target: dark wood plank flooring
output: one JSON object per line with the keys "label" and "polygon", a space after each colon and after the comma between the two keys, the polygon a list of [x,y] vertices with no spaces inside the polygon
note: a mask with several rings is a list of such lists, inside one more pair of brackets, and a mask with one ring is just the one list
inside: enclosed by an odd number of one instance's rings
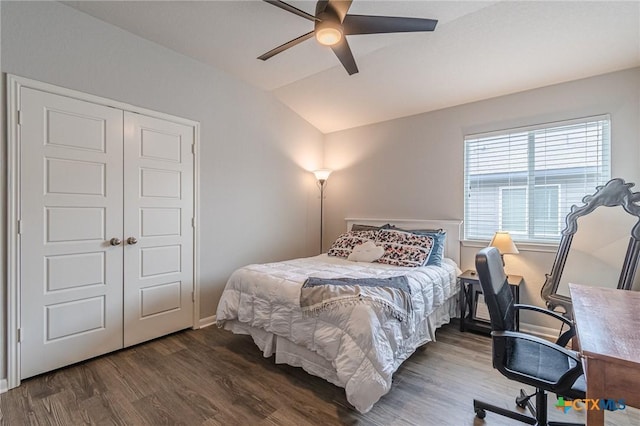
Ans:
{"label": "dark wood plank flooring", "polygon": [[[460,333],[455,323],[438,330],[437,339],[417,351],[395,374],[392,390],[379,401],[369,413],[361,414],[353,410],[346,400],[344,390],[297,368],[274,364],[273,358],[264,359],[249,336],[238,336],[214,327],[177,333],[160,339],[23,381],[20,387],[0,395],[0,423],[4,425],[73,425],[86,424],[109,425],[150,425],[173,424],[196,425],[440,425],[511,425],[517,422],[489,413],[484,421],[475,418],[471,403],[474,397],[512,409],[519,386],[503,377],[491,367],[491,343],[488,337],[470,333]],[[640,425],[640,410],[628,409],[606,414],[608,425]],[[552,394],[549,398],[551,420],[584,421],[584,416],[571,410],[567,415],[554,408],[555,398]]]}

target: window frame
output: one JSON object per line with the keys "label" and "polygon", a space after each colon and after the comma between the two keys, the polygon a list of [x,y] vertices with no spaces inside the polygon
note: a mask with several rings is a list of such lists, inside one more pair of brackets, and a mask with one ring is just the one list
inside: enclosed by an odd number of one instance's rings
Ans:
{"label": "window frame", "polygon": [[525,204],[525,221],[524,225],[525,231],[509,231],[511,235],[529,235],[529,223],[530,219],[529,204],[528,200],[529,198],[529,187],[526,185],[502,185],[498,187],[498,208],[499,216],[498,220],[499,228],[503,230],[503,198],[504,190],[517,189],[525,189],[525,199],[527,200]]}
{"label": "window frame", "polygon": [[[550,183],[546,184],[534,185],[534,189],[538,187],[557,187],[558,207],[560,205],[562,198],[562,185],[558,183]],[[560,214],[560,212],[558,208],[557,213],[558,232],[562,232],[562,226],[563,218]],[[542,233],[538,235],[542,235],[550,237],[554,237],[556,235],[550,234],[546,234]]]}
{"label": "window frame", "polygon": [[[612,160],[611,155],[611,118],[609,113],[591,116],[477,133],[470,133],[463,136],[463,177],[464,211],[463,242],[469,242],[468,246],[474,246],[474,242],[482,242],[491,240],[488,235],[489,223],[481,217],[487,213],[472,203],[487,202],[488,198],[482,196],[471,202],[469,197],[483,187],[481,181],[478,188],[478,178],[487,172],[478,171],[470,176],[469,171],[477,170],[478,149],[502,149],[500,139],[505,138],[504,152],[508,153],[510,137],[514,138],[516,150],[519,135],[524,134],[528,141],[526,174],[527,182],[523,184],[516,175],[520,172],[518,165],[509,158],[506,163],[505,178],[503,183],[497,182],[493,188],[498,191],[498,196],[494,198],[499,215],[495,231],[501,230],[503,225],[502,201],[504,188],[526,187],[527,193],[526,214],[527,222],[527,233],[511,231],[518,245],[543,248],[543,251],[558,245],[564,228],[564,211],[570,208],[572,204],[577,204],[580,200],[567,200],[566,197],[575,196],[575,190],[562,187],[571,184],[571,177],[564,181],[561,174],[551,175],[552,180],[548,183],[544,174],[548,169],[553,173],[554,169],[536,168],[536,156],[554,148],[553,136],[536,144],[536,133],[550,131],[552,136],[554,129],[565,127],[568,140],[580,135],[579,131],[571,130],[571,126],[584,126],[585,137],[583,141],[578,140],[574,152],[596,152],[595,156],[587,157],[578,165],[583,171],[573,177],[579,177],[584,185],[596,180],[595,186],[604,184],[611,179]],[[551,234],[541,231],[536,233],[531,221],[537,210],[532,199],[536,194],[529,189],[544,186],[553,186],[558,188],[558,233]],[[547,160],[555,160],[562,159],[561,155],[571,155],[571,148],[565,154],[546,156]],[[483,189],[488,190],[492,188],[490,183]],[[536,185],[535,181],[545,180]],[[482,147],[483,140],[487,143]],[[516,179],[512,184],[511,179]],[[563,169],[559,167],[555,171]]]}

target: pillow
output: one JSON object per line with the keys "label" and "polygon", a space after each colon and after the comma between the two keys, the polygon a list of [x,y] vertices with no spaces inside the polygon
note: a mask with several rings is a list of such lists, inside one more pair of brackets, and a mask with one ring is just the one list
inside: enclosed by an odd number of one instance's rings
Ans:
{"label": "pillow", "polygon": [[376,245],[373,241],[370,240],[362,244],[355,246],[352,251],[348,256],[347,260],[357,262],[372,262],[377,260],[383,256],[385,252],[384,248]]}
{"label": "pillow", "polygon": [[418,235],[424,235],[431,236],[434,240],[431,254],[426,265],[427,266],[431,265],[440,266],[442,265],[442,261],[444,257],[444,249],[446,237],[446,231],[442,229],[434,229],[412,230],[406,230],[393,227],[390,229],[412,233]]}
{"label": "pillow", "polygon": [[329,256],[333,256],[347,258],[351,253],[355,246],[362,244],[368,241],[374,241],[377,231],[350,231],[340,235],[337,239],[336,239],[327,253]]}
{"label": "pillow", "polygon": [[353,231],[376,231],[382,229],[387,229],[391,228],[391,224],[387,224],[380,226],[376,226],[360,224],[353,224],[350,230]]}
{"label": "pillow", "polygon": [[442,266],[442,262],[444,258],[444,252],[446,237],[446,231],[441,229],[436,230],[420,230],[408,231],[418,235],[422,235],[431,236],[433,239],[433,245],[432,249],[431,254],[426,265]]}
{"label": "pillow", "polygon": [[430,236],[426,235],[419,235],[408,232],[384,229],[377,232],[375,240],[376,244],[384,247],[386,253],[376,262],[400,266],[416,267],[423,266],[427,263],[431,253],[434,239]]}

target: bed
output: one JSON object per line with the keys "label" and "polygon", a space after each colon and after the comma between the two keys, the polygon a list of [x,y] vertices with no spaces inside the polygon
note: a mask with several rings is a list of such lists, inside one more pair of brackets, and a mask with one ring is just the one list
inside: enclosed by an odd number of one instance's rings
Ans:
{"label": "bed", "polygon": [[[345,389],[347,400],[361,413],[367,412],[391,387],[393,372],[420,346],[434,340],[436,329],[458,315],[457,295],[459,290],[457,281],[460,245],[460,221],[351,219],[346,219],[348,231],[355,225],[381,226],[388,224],[406,230],[429,229],[443,229],[447,234],[441,266],[406,267],[379,263],[354,262],[325,253],[317,256],[267,264],[248,265],[237,270],[230,276],[218,306],[216,320],[218,326],[237,334],[249,334],[266,358],[275,355],[275,362],[302,368],[306,371]],[[404,319],[386,305],[352,302],[318,312],[303,312],[301,296],[310,276],[320,279],[369,280],[392,280],[401,277],[409,287],[408,292],[400,293],[409,295],[410,315]]]}

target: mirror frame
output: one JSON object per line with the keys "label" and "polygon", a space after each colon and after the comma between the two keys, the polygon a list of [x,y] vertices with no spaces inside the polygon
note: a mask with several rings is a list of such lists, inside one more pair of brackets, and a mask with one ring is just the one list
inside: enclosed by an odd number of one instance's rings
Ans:
{"label": "mirror frame", "polygon": [[549,310],[564,309],[563,315],[572,318],[572,305],[570,297],[556,293],[569,252],[574,234],[578,231],[577,219],[592,212],[597,208],[602,206],[609,207],[622,206],[627,213],[639,219],[630,231],[630,239],[616,289],[630,290],[633,285],[640,252],[640,205],[636,204],[640,199],[640,192],[632,192],[631,188],[636,184],[626,182],[620,178],[614,178],[602,186],[597,186],[595,194],[585,196],[582,200],[583,206],[572,205],[570,213],[566,217],[566,227],[561,233],[561,239],[550,274],[546,274],[546,279],[541,291],[541,295]]}

